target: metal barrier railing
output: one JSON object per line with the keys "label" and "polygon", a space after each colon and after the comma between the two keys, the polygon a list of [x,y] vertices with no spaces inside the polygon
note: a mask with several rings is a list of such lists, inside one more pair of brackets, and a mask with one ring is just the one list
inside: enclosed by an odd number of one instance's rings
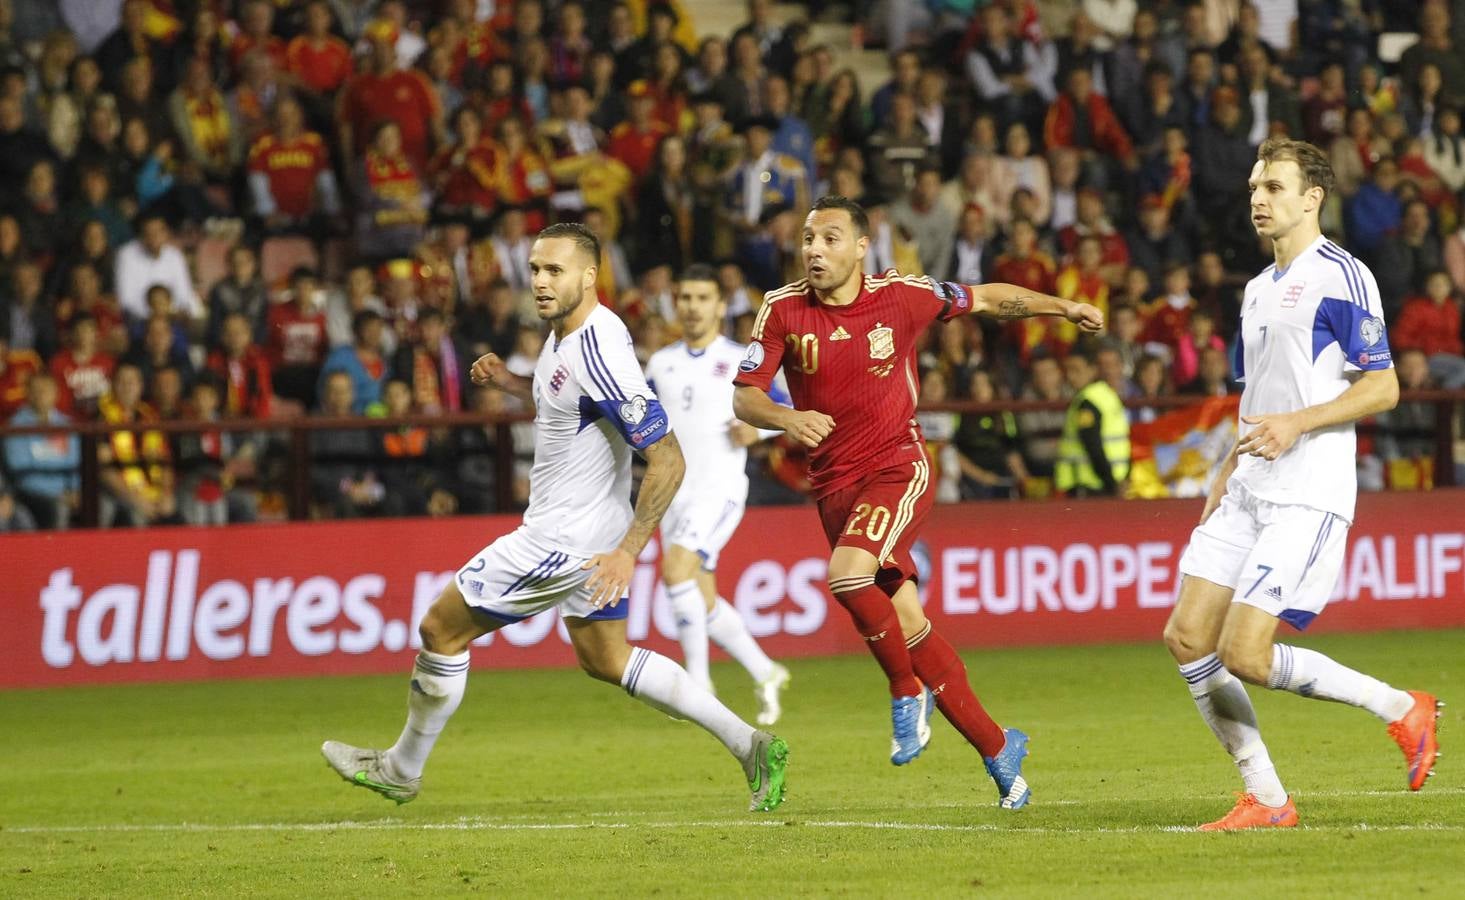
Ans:
{"label": "metal barrier railing", "polygon": [[[499,510],[512,509],[515,459],[512,425],[534,420],[532,414],[523,412],[491,414],[469,413],[422,414],[396,417],[306,417],[286,419],[171,420],[124,424],[77,422],[62,426],[0,426],[0,439],[32,435],[77,435],[81,442],[79,526],[94,526],[98,523],[100,503],[100,445],[105,437],[118,431],[157,432],[169,435],[217,432],[286,433],[286,456],[288,461],[285,494],[290,519],[304,519],[310,517],[310,433],[319,431],[360,430],[389,430],[407,427],[436,428],[490,427],[494,428],[495,504]],[[1455,409],[1465,403],[1465,391],[1402,391],[1401,402],[1429,403],[1435,407],[1434,481],[1437,486],[1454,486]],[[1008,400],[990,403],[954,402],[922,404],[921,410],[975,414],[1001,412],[1058,411],[1067,409],[1067,401]],[[1189,394],[1127,400],[1126,406],[1171,409],[1194,405],[1203,399]]]}

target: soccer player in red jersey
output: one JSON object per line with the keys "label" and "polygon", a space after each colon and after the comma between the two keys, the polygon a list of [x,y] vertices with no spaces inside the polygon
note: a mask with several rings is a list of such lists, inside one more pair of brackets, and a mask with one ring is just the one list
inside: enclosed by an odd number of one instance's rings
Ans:
{"label": "soccer player in red jersey", "polygon": [[[1020,771],[1028,737],[1016,728],[1002,729],[992,721],[971,689],[960,657],[924,616],[917,593],[911,547],[933,501],[923,437],[915,417],[918,381],[915,344],[928,325],[971,312],[1003,319],[1059,314],[1088,333],[1103,327],[1098,309],[1008,284],[965,285],[897,275],[865,277],[862,264],[869,244],[867,216],[856,202],[832,195],[816,201],[804,224],[802,249],[807,278],[767,294],[755,322],[752,339],[735,381],[734,412],[739,419],[756,427],[782,430],[810,449],[810,479],[831,551],[828,573],[830,589],[849,613],[890,682],[893,728],[892,763],[902,765],[918,756],[929,739],[928,717],[933,700],[953,726],[977,748],[996,783],[1002,808],[1021,808],[1031,795]],[[795,408],[781,407],[768,397],[767,388],[782,366]]]}

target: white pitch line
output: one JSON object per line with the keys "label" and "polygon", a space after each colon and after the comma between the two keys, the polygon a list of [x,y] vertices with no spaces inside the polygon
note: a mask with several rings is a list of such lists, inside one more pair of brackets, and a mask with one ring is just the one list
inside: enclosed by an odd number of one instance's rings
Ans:
{"label": "white pitch line", "polygon": [[[214,833],[269,832],[400,831],[556,831],[696,828],[719,829],[785,827],[942,832],[977,832],[1068,835],[1097,834],[1182,833],[1195,830],[1190,825],[1075,828],[994,824],[990,823],[955,824],[844,820],[756,820],[556,823],[508,822],[467,819],[453,822],[416,823],[393,820],[374,822],[350,821],[315,823],[245,823],[223,824],[188,823],[154,824],[116,824],[92,826],[27,826],[3,829],[0,833],[21,834],[114,833]],[[1348,825],[1301,826],[1300,831],[1329,832],[1465,832],[1465,824],[1425,823],[1378,825],[1360,823]]]}

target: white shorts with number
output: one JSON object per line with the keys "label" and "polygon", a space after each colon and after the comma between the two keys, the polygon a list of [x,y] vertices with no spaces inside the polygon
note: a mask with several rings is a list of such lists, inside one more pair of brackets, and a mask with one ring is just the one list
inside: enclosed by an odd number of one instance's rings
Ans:
{"label": "white shorts with number", "polygon": [[681,491],[673,500],[663,518],[661,525],[664,543],[681,547],[699,555],[703,561],[703,569],[715,571],[721,550],[728,543],[744,515],[744,502],[740,499],[708,492]]}
{"label": "white shorts with number", "polygon": [[1195,529],[1179,563],[1180,572],[1235,589],[1233,601],[1258,607],[1301,631],[1323,610],[1334,590],[1343,564],[1349,522],[1336,514],[1301,505],[1278,505],[1258,498],[1233,483],[1212,515]]}
{"label": "white shorts with number", "polygon": [[596,610],[590,603],[593,593],[585,584],[592,572],[581,568],[589,557],[560,549],[538,539],[522,527],[499,538],[478,553],[456,573],[455,581],[467,605],[493,618],[508,623],[520,621],[552,607],[558,607],[561,616],[591,619],[623,619],[628,615],[629,604],[624,599],[615,606]]}

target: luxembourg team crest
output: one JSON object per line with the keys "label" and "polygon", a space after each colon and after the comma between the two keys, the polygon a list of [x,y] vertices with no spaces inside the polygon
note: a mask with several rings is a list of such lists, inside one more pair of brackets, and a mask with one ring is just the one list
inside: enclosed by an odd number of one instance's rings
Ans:
{"label": "luxembourg team crest", "polygon": [[876,327],[866,334],[869,342],[870,358],[877,360],[887,359],[893,355],[895,351],[893,329],[877,322]]}
{"label": "luxembourg team crest", "polygon": [[1301,282],[1290,285],[1286,291],[1280,303],[1281,307],[1286,308],[1296,307],[1303,292],[1305,287],[1305,282]]}

